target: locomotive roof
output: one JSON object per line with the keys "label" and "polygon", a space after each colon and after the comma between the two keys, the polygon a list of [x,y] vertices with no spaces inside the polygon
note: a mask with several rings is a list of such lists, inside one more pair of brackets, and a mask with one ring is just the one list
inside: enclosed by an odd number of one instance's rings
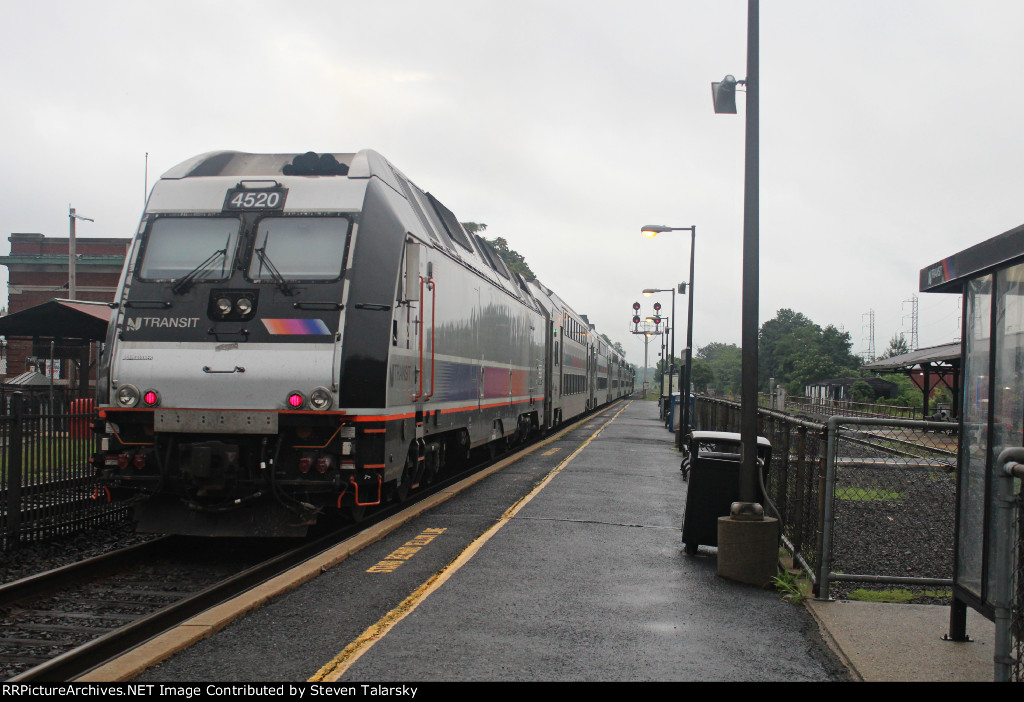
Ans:
{"label": "locomotive roof", "polygon": [[[291,153],[257,154],[234,151],[212,151],[188,159],[171,168],[162,177],[166,179],[176,179],[194,177],[229,176],[316,175],[347,175],[351,177],[367,177],[374,174],[386,173],[392,166],[377,151],[363,150],[356,153]],[[313,164],[311,170],[295,171],[296,164],[302,164],[303,159]],[[333,168],[324,164],[333,164]]]}

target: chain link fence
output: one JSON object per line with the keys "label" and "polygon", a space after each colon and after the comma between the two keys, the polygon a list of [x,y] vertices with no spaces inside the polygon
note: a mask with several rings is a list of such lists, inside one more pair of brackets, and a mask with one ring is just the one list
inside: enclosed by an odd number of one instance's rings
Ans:
{"label": "chain link fence", "polygon": [[[865,598],[938,602],[951,599],[958,430],[956,424],[887,418],[835,418],[823,423],[760,407],[758,432],[772,443],[772,456],[766,488],[768,498],[781,520],[782,544],[813,582],[817,597],[846,597],[855,590],[869,591]],[[739,432],[740,404],[698,396],[695,406],[695,429]]]}
{"label": "chain link fence", "polygon": [[834,417],[828,422],[828,453],[826,463],[825,507],[822,517],[822,562],[819,577],[819,597],[847,597],[853,590],[864,590],[859,599],[946,603],[952,598],[958,429],[950,423],[872,418]]}

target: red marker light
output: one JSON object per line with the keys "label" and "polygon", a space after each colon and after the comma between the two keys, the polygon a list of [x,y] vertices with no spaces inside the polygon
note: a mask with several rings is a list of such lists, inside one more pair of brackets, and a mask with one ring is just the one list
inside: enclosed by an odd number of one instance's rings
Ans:
{"label": "red marker light", "polygon": [[144,394],[143,399],[145,404],[150,406],[157,405],[159,398],[157,392],[150,390]]}
{"label": "red marker light", "polygon": [[304,400],[303,396],[299,393],[293,393],[288,396],[287,401],[290,407],[295,408],[300,408],[304,405]]}

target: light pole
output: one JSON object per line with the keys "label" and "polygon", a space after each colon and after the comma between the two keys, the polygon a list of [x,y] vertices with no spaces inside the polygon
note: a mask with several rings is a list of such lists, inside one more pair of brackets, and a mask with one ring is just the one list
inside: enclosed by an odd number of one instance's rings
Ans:
{"label": "light pole", "polygon": [[758,500],[759,470],[757,452],[757,423],[759,262],[759,0],[748,0],[747,47],[747,78],[741,82],[728,75],[721,83],[712,84],[713,98],[716,113],[735,113],[735,89],[738,84],[746,84],[747,102],[745,137],[742,314],[741,460],[739,482],[739,501],[732,504],[730,516],[719,520],[718,528],[719,556],[717,566],[718,575],[764,587],[776,572],[778,553],[778,519],[764,517],[762,507]]}
{"label": "light pole", "polygon": [[[677,446],[682,447],[682,435],[688,430],[690,421],[689,402],[689,395],[691,383],[692,346],[693,316],[693,291],[695,251],[696,226],[676,228],[657,225],[646,225],[641,229],[645,237],[652,238],[660,233],[675,231],[689,231],[691,235],[691,245],[689,267],[689,289],[688,312],[687,339],[685,353],[685,364],[681,379],[681,404],[683,404],[683,411],[679,434],[677,438]],[[680,284],[680,293],[685,291],[684,284]]]}

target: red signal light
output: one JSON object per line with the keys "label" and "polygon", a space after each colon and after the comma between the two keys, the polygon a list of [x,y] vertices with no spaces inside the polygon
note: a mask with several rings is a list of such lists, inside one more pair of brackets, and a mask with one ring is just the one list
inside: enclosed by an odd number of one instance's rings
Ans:
{"label": "red signal light", "polygon": [[633,308],[635,311],[639,311],[641,306],[639,302],[634,302],[633,304]]}

